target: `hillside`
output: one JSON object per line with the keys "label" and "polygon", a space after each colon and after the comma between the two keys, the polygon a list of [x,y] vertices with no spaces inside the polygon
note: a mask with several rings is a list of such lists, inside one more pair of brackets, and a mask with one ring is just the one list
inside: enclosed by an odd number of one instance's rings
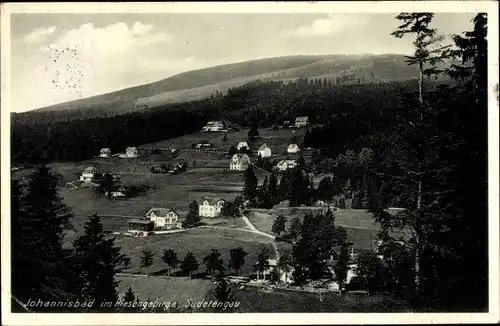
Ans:
{"label": "hillside", "polygon": [[152,83],[125,89],[110,93],[55,105],[36,110],[38,112],[72,110],[78,109],[88,111],[91,116],[102,115],[103,110],[108,114],[118,114],[138,109],[205,98],[219,91],[225,93],[230,88],[236,87],[257,79],[266,80],[280,80],[291,81],[301,77],[310,79],[325,78],[333,79],[352,74],[354,78],[348,82],[382,82],[394,80],[406,80],[414,78],[416,71],[415,67],[407,67],[402,55],[324,55],[320,56],[292,56],[262,59],[218,66],[183,73]]}

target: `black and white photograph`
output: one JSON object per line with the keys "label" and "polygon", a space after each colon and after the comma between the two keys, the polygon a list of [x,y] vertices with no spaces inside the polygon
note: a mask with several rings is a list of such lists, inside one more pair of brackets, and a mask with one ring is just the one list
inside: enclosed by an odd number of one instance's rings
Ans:
{"label": "black and white photograph", "polygon": [[1,8],[1,131],[2,325],[53,325],[264,324],[442,323],[499,322],[498,119],[498,4],[494,1],[390,1],[318,2],[108,3],[2,3]]}

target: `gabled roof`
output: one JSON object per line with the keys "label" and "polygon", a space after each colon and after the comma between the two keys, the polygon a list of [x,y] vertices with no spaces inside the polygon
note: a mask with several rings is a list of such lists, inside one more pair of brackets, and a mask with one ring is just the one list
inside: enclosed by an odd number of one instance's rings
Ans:
{"label": "gabled roof", "polygon": [[103,148],[99,151],[102,152],[110,152],[112,151],[108,148]]}
{"label": "gabled roof", "polygon": [[237,146],[244,145],[248,147],[248,143],[245,141],[241,141],[239,142],[238,142]]}
{"label": "gabled roof", "polygon": [[294,143],[293,144],[289,144],[288,147],[289,148],[298,148],[298,145]]}
{"label": "gabled roof", "polygon": [[135,147],[127,147],[126,151],[135,151],[138,149]]}
{"label": "gabled roof", "polygon": [[98,169],[92,166],[90,166],[86,168],[82,171],[86,172],[89,172],[98,171]]}
{"label": "gabled roof", "polygon": [[292,165],[297,164],[296,161],[297,160],[282,160],[280,161],[276,164],[281,165],[286,164],[288,165]]}
{"label": "gabled roof", "polygon": [[241,160],[245,158],[245,155],[247,159],[249,159],[248,155],[243,153],[237,153],[233,155],[232,159],[234,159],[235,155],[238,159],[239,160]]}
{"label": "gabled roof", "polygon": [[294,121],[298,122],[303,121],[307,121],[309,119],[308,116],[299,116],[301,117],[296,117],[296,120]]}
{"label": "gabled roof", "polygon": [[178,215],[173,209],[159,208],[151,208],[145,215],[145,216],[149,216],[152,212],[153,213],[157,216],[159,216],[164,217],[168,215],[168,213],[173,212],[177,215]]}
{"label": "gabled roof", "polygon": [[209,203],[209,205],[214,206],[217,202],[222,201],[226,202],[225,201],[224,199],[220,198],[205,197],[204,199],[203,197],[202,204],[204,201],[208,201]]}

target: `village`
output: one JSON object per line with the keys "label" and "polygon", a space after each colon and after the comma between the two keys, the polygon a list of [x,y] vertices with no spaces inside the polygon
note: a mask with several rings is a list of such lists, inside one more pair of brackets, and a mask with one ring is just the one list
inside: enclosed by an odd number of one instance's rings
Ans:
{"label": "village", "polygon": [[[78,173],[74,165],[56,162],[52,168],[65,180],[61,193],[65,203],[73,210],[76,233],[67,235],[68,245],[81,230],[84,220],[93,213],[100,216],[106,231],[122,249],[129,261],[119,275],[121,292],[133,285],[137,295],[141,297],[141,278],[165,280],[165,271],[170,269],[161,258],[165,250],[170,249],[180,258],[194,254],[200,272],[202,258],[214,249],[224,262],[232,260],[231,252],[238,248],[245,253],[243,265],[237,274],[225,274],[229,283],[238,284],[238,292],[250,288],[267,293],[278,291],[306,292],[316,294],[321,301],[324,294],[340,294],[356,276],[356,257],[360,252],[376,251],[381,242],[376,236],[380,226],[375,223],[371,214],[364,210],[350,208],[348,203],[340,208],[338,199],[316,201],[307,206],[288,207],[286,201],[267,209],[253,207],[249,201],[240,200],[246,170],[252,167],[261,188],[272,174],[280,180],[283,174],[311,164],[318,151],[311,148],[303,148],[303,136],[309,125],[307,117],[297,117],[293,125],[288,120],[281,126],[258,130],[258,136],[250,137],[251,130],[228,129],[222,121],[210,121],[197,133],[156,143],[127,147],[124,153],[114,153],[108,148],[102,148],[94,159],[77,165],[86,167]],[[336,280],[334,268],[340,249],[333,252],[327,264],[331,277],[299,286],[294,286],[294,267],[280,265],[280,257],[290,256],[294,244],[276,235],[273,228],[279,215],[288,217],[281,231],[285,233],[294,217],[300,219],[305,213],[324,214],[328,212],[335,214],[335,224],[347,228],[347,237],[351,244],[347,276],[342,289]],[[309,176],[316,186],[325,175],[310,171]],[[189,214],[196,215],[197,223],[186,223]],[[351,289],[350,293],[368,293],[358,286]],[[151,256],[151,262],[144,264],[145,249]],[[230,213],[228,207],[233,207],[237,201],[239,205]],[[182,268],[180,259],[173,267]],[[264,267],[258,268],[259,261]]]}

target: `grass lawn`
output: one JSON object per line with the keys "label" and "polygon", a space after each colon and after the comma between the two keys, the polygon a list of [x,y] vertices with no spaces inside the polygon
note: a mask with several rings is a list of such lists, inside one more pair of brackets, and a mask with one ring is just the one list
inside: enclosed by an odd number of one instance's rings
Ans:
{"label": "grass lawn", "polygon": [[392,297],[388,296],[376,295],[370,296],[354,294],[341,295],[333,293],[322,294],[323,301],[320,301],[318,294],[301,292],[290,292],[292,291],[265,293],[253,289],[237,290],[233,292],[237,300],[241,301],[240,307],[242,311],[247,313],[254,312],[288,312],[292,313],[303,312],[409,312],[408,306],[403,302]]}
{"label": "grass lawn", "polygon": [[117,276],[118,286],[117,290],[120,296],[123,296],[130,286],[137,298],[141,301],[155,301],[170,302],[173,308],[175,302],[178,307],[184,307],[189,299],[196,301],[203,299],[213,299],[212,293],[214,286],[210,280],[198,279],[191,279],[183,277],[167,279],[163,278],[147,277],[149,278],[141,277]]}
{"label": "grass lawn", "polygon": [[[139,238],[123,236],[117,237],[115,241],[116,245],[122,247],[122,253],[131,258],[131,265],[128,272],[137,273],[160,273],[166,268],[165,264],[161,261],[161,256],[164,250],[169,249],[173,249],[181,260],[185,257],[186,253],[190,251],[194,254],[200,265],[199,272],[204,271],[205,267],[202,263],[203,257],[209,253],[211,249],[217,249],[221,254],[226,267],[229,260],[229,250],[234,248],[241,247],[248,253],[245,264],[240,272],[240,275],[248,275],[254,272],[252,264],[256,262],[257,256],[262,247],[266,247],[272,256],[274,256],[274,251],[271,244],[271,239],[248,232],[232,230],[224,230],[204,229],[200,228],[181,233],[165,235],[156,235],[144,238]],[[155,255],[155,264],[146,270],[140,268],[140,261],[143,249],[151,249]]]}
{"label": "grass lawn", "polygon": [[[184,148],[190,148],[192,143],[196,143],[200,140],[210,140],[215,146],[215,148],[227,150],[231,146],[236,146],[241,141],[248,141],[248,129],[242,129],[237,132],[227,133],[228,140],[226,143],[222,140],[224,136],[224,132],[199,132],[182,136],[183,137],[174,138],[144,145],[146,147]],[[273,153],[285,153],[292,137],[295,136],[298,138],[298,144],[300,148],[302,146],[303,138],[306,129],[302,128],[303,129],[282,129],[278,130],[266,129],[259,129],[260,138],[255,141],[254,144],[249,144],[251,148],[256,148],[265,142],[270,146]]]}

